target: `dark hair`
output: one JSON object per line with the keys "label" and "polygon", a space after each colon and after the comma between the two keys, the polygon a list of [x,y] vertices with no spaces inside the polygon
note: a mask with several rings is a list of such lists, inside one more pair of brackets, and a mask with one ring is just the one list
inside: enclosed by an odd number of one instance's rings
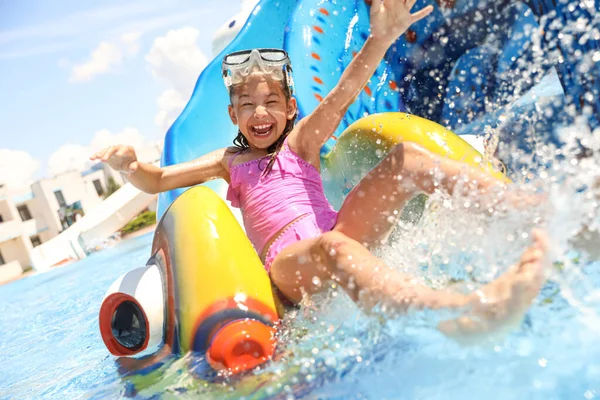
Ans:
{"label": "dark hair", "polygon": [[[265,169],[263,170],[262,175],[268,174],[271,170],[276,158],[282,147],[285,140],[294,127],[298,113],[296,110],[296,113],[292,119],[287,121],[285,128],[281,136],[277,140],[277,141],[267,148],[267,152],[271,155],[268,163]],[[249,145],[247,140],[239,129],[236,137],[233,141],[234,147],[239,151],[243,151],[248,149]],[[285,73],[283,79],[283,89],[286,101],[289,101],[292,97],[292,92]],[[233,93],[233,88],[229,92],[230,96],[230,100]]]}

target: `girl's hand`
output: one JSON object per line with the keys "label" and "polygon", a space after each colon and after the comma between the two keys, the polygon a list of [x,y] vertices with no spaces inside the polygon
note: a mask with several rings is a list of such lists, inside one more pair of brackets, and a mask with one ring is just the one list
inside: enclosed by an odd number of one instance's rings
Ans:
{"label": "girl's hand", "polygon": [[108,164],[113,169],[120,172],[124,172],[128,174],[134,173],[138,167],[138,161],[134,150],[131,146],[117,145],[115,146],[111,146],[96,153],[90,157],[90,160],[99,160]]}
{"label": "girl's hand", "polygon": [[411,25],[429,15],[433,10],[433,6],[428,6],[412,14],[410,12],[417,0],[372,0],[370,15],[371,35],[373,38],[392,43],[400,36],[407,31]]}

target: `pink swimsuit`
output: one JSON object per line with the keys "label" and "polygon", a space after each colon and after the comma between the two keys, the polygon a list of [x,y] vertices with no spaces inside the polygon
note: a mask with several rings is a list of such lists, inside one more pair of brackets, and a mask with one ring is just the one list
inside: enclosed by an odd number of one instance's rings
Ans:
{"label": "pink swimsuit", "polygon": [[289,149],[286,141],[276,158],[271,171],[263,177],[262,173],[269,161],[269,156],[232,166],[233,161],[241,152],[231,157],[229,163],[231,181],[226,198],[231,202],[232,206],[241,208],[246,232],[258,253],[262,254],[265,245],[281,230],[286,227],[271,244],[265,256],[265,268],[268,272],[274,259],[285,247],[300,240],[318,236],[323,232],[332,230],[336,222],[337,214],[326,198],[324,192],[320,173],[316,168]]}

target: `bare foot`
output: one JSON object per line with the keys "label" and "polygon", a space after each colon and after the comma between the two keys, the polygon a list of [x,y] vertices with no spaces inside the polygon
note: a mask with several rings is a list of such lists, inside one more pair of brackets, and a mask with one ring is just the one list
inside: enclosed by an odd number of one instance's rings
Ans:
{"label": "bare foot", "polygon": [[457,319],[441,323],[439,327],[443,332],[459,340],[464,339],[472,341],[474,335],[482,333],[494,333],[501,334],[511,329],[520,322],[545,282],[545,271],[548,265],[547,258],[547,238],[545,233],[539,230],[532,231],[533,244],[525,250],[519,262],[508,270],[505,274],[471,295],[468,305],[472,308],[468,314]]}

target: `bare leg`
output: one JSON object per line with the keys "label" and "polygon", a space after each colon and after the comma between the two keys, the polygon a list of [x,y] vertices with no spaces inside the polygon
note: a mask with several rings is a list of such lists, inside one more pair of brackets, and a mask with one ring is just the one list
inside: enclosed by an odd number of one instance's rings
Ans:
{"label": "bare leg", "polygon": [[[410,199],[419,193],[431,194],[437,186],[449,193],[453,193],[460,176],[464,176],[467,181],[464,186],[466,190],[483,190],[503,183],[484,171],[461,162],[439,156],[413,143],[406,142],[393,147],[385,158],[362,179],[348,195],[339,211],[337,230],[369,247],[380,245],[387,237],[398,220],[402,209]],[[436,170],[444,177],[438,181],[434,175]]]}
{"label": "bare leg", "polygon": [[368,311],[376,304],[384,304],[390,311],[403,312],[410,308],[458,308],[469,307],[472,311],[455,321],[449,321],[439,327],[442,331],[455,338],[472,337],[478,333],[499,330],[516,321],[520,320],[539,291],[544,280],[544,256],[546,248],[544,235],[534,233],[534,243],[523,255],[520,261],[505,274],[481,289],[476,295],[464,295],[445,290],[434,290],[415,282],[412,278],[389,267],[358,242],[337,231],[331,231],[317,238],[302,240],[287,247],[277,256],[271,267],[271,278],[280,291],[292,301],[299,302],[304,293],[311,294],[321,291],[327,282],[336,281],[360,307]]}

